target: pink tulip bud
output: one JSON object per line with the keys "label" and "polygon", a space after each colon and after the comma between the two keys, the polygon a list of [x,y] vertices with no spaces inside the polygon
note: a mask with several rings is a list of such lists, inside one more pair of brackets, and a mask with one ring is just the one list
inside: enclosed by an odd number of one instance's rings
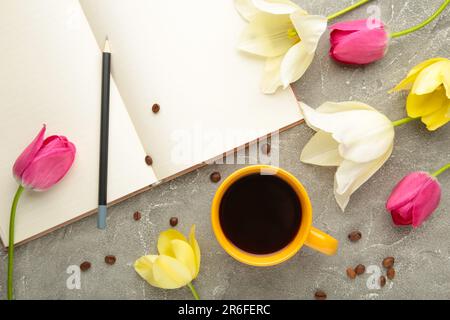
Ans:
{"label": "pink tulip bud", "polygon": [[419,227],[435,210],[439,205],[441,194],[441,188],[439,183],[436,178],[425,172],[413,172],[402,179],[393,190],[387,202],[386,207],[391,213],[393,221],[396,225],[411,225],[414,227]]}
{"label": "pink tulip bud", "polygon": [[14,176],[20,184],[26,188],[32,189],[38,191],[43,191],[48,189],[60,181],[64,177],[71,167],[74,161],[76,150],[74,144],[68,141],[66,137],[62,136],[50,136],[44,140],[46,127],[44,126],[37,136],[18,158],[15,163],[13,169]]}
{"label": "pink tulip bud", "polygon": [[374,19],[357,20],[338,23],[331,26],[330,42],[331,46],[329,54],[335,60],[343,63],[361,65],[368,64],[383,58],[387,50],[389,40],[389,36],[384,25],[381,21]]}

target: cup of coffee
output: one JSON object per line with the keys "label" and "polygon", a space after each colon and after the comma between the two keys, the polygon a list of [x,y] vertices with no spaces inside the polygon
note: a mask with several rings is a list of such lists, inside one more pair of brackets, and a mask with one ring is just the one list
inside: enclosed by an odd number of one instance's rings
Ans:
{"label": "cup of coffee", "polygon": [[254,165],[239,170],[230,175],[220,186],[217,191],[212,204],[211,215],[213,230],[218,241],[225,251],[237,260],[243,263],[254,266],[271,266],[279,264],[291,258],[305,245],[327,255],[334,255],[338,247],[338,241],[329,235],[317,229],[312,226],[312,206],[306,190],[300,182],[293,175],[282,169],[265,165]]}

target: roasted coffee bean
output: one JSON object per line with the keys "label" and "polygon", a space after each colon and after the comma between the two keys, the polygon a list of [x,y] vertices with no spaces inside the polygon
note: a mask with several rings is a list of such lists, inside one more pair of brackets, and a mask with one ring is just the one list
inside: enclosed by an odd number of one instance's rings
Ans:
{"label": "roasted coffee bean", "polygon": [[146,156],[145,159],[146,164],[149,166],[151,166],[153,164],[153,160],[151,156]]}
{"label": "roasted coffee bean", "polygon": [[133,218],[136,222],[137,221],[141,220],[141,216],[142,217],[140,212],[138,211],[137,211],[133,214]]}
{"label": "roasted coffee bean", "polygon": [[220,181],[221,180],[221,176],[219,172],[213,172],[210,176],[210,180],[214,183],[216,183]]}
{"label": "roasted coffee bean", "polygon": [[320,290],[317,290],[315,293],[315,299],[318,300],[325,300],[327,299],[327,295],[324,291]]}
{"label": "roasted coffee bean", "polygon": [[392,267],[393,267],[395,261],[394,257],[387,257],[384,259],[383,260],[382,264],[384,268],[388,269]]}
{"label": "roasted coffee bean", "polygon": [[160,111],[160,105],[158,104],[154,104],[152,107],[152,112],[156,114],[157,113]]}
{"label": "roasted coffee bean", "polygon": [[113,255],[109,255],[105,257],[105,263],[109,265],[114,265],[116,261],[116,257]]}
{"label": "roasted coffee bean", "polygon": [[395,276],[396,273],[394,268],[392,267],[387,270],[387,275],[388,279],[393,280]]}
{"label": "roasted coffee bean", "polygon": [[380,287],[384,287],[386,284],[386,277],[382,275],[381,277],[380,275],[379,282]]}
{"label": "roasted coffee bean", "polygon": [[173,216],[170,220],[170,224],[173,228],[174,227],[178,224],[178,218],[174,217]]}
{"label": "roasted coffee bean", "polygon": [[358,275],[361,275],[365,273],[365,269],[366,269],[364,265],[360,264],[356,266],[354,271],[356,271],[354,272]]}
{"label": "roasted coffee bean", "polygon": [[356,242],[360,240],[362,237],[362,236],[361,232],[357,231],[355,231],[351,232],[348,236],[348,239],[352,242]]}
{"label": "roasted coffee bean", "polygon": [[348,277],[351,279],[355,279],[356,277],[356,273],[353,268],[349,267],[350,268],[347,268],[346,272]]}
{"label": "roasted coffee bean", "polygon": [[80,270],[84,272],[90,269],[91,267],[91,263],[87,261],[83,262],[80,266]]}
{"label": "roasted coffee bean", "polygon": [[271,145],[267,143],[265,145],[264,143],[261,147],[261,150],[263,154],[267,155],[270,154],[271,150]]}

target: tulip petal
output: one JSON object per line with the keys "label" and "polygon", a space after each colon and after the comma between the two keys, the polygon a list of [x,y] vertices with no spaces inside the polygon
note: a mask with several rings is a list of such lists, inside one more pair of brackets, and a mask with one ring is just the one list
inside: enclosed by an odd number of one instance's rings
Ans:
{"label": "tulip petal", "polygon": [[331,134],[319,130],[305,146],[302,151],[300,160],[305,163],[317,165],[322,166],[339,166],[343,160],[339,153],[338,148],[338,143],[333,139]]}
{"label": "tulip petal", "polygon": [[434,131],[448,123],[450,120],[450,100],[447,100],[447,105],[444,105],[441,109],[437,110],[433,113],[422,117],[422,122],[426,124],[429,131]]}
{"label": "tulip petal", "polygon": [[[372,111],[371,117],[365,116],[361,117],[358,125],[353,125],[352,130],[347,130],[343,128],[333,134],[333,138],[339,142],[339,154],[345,159],[361,163],[365,163],[376,159],[385,154],[391,145],[394,139],[395,133],[392,123],[383,115],[380,113],[373,113]],[[359,111],[358,113],[362,112],[367,113],[367,111]],[[355,110],[351,113],[357,113]],[[366,125],[366,129],[364,129],[364,125]]]}
{"label": "tulip petal", "polygon": [[321,37],[326,29],[327,19],[321,16],[305,15],[300,12],[294,12],[291,16],[292,23],[293,23],[301,40],[301,41],[288,50],[281,64],[281,80],[285,89],[292,83],[300,79],[309,67],[313,60],[316,48]]}
{"label": "tulip petal", "polygon": [[273,58],[267,58],[265,65],[264,72],[261,84],[261,91],[266,94],[271,94],[275,93],[278,88],[282,86],[280,74],[281,63],[283,59],[283,56]]}
{"label": "tulip petal", "polygon": [[35,138],[22,153],[17,159],[13,167],[13,173],[16,179],[20,180],[24,171],[31,163],[34,159],[38,152],[41,148],[44,142],[44,137],[46,129],[45,124],[43,127]]}
{"label": "tulip petal", "polygon": [[299,37],[291,37],[288,31],[293,28],[289,15],[274,15],[260,12],[249,23],[241,36],[238,47],[240,50],[263,57],[277,57],[286,53],[293,45],[299,41]]}
{"label": "tulip petal", "polygon": [[397,219],[396,219],[398,222],[403,221],[404,223],[408,222],[408,224],[412,224],[413,214],[413,202],[408,202],[403,205],[395,210]]}
{"label": "tulip petal", "polygon": [[367,163],[356,163],[348,160],[344,160],[338,169],[335,175],[335,197],[342,211],[344,211],[350,199],[350,196],[363,184],[378,171],[389,158],[391,156],[393,149],[393,143],[386,153],[379,158]]}
{"label": "tulip petal", "polygon": [[259,11],[254,5],[252,0],[234,0],[235,7],[238,12],[245,20],[250,21],[259,13]]}
{"label": "tulip petal", "polygon": [[[22,178],[23,186],[36,191],[43,191],[48,189],[63,179],[71,167],[74,161],[76,152],[75,146],[64,137],[56,137],[55,136],[47,138],[49,147],[42,146],[35,158],[23,173]],[[42,144],[45,145],[46,141]]]}
{"label": "tulip petal", "polygon": [[446,92],[447,98],[450,99],[450,62],[446,61],[448,62],[445,68],[442,70],[443,84],[445,88]]}
{"label": "tulip petal", "polygon": [[[315,110],[303,102],[301,101],[299,101],[299,105],[300,111],[301,112],[306,123],[309,127],[316,131],[320,131],[321,129],[315,126],[315,122],[314,117],[315,119],[315,112],[316,114],[317,110]],[[313,122],[309,121],[310,117],[313,118]]]}
{"label": "tulip petal", "polygon": [[145,280],[150,284],[153,286],[158,286],[155,280],[153,272],[153,268],[155,261],[158,257],[157,255],[148,255],[142,257],[135,261],[134,266],[136,272]]}
{"label": "tulip petal", "polygon": [[176,289],[185,286],[190,283],[193,279],[191,273],[189,269],[179,261],[174,258],[164,255],[160,255],[155,261],[153,267],[153,274],[156,286],[157,287],[165,289]]}
{"label": "tulip petal", "polygon": [[409,117],[416,118],[429,115],[445,107],[449,101],[446,96],[443,87],[431,93],[422,95],[418,95],[411,93],[408,95],[406,108]]}
{"label": "tulip petal", "polygon": [[305,13],[301,11],[296,11],[290,15],[291,20],[303,44],[310,53],[314,53],[317,48],[319,41],[323,34],[326,30],[328,21],[326,17],[318,15],[305,15]]}
{"label": "tulip petal", "polygon": [[396,225],[402,226],[407,225],[411,225],[413,220],[412,212],[413,208],[413,206],[412,202],[407,202],[409,203],[405,203],[402,207],[400,207],[391,213],[391,216],[394,223]]}
{"label": "tulip petal", "polygon": [[316,109],[317,112],[324,113],[335,113],[347,111],[357,110],[361,110],[376,111],[376,109],[364,103],[363,103],[356,101],[346,101],[344,102],[326,102],[324,103]]}
{"label": "tulip petal", "polygon": [[175,258],[175,254],[172,247],[172,240],[176,240],[187,241],[184,235],[178,231],[174,229],[170,229],[160,233],[158,240],[157,246],[159,254],[169,256]]}
{"label": "tulip petal", "polygon": [[201,258],[201,254],[199,245],[195,237],[195,226],[194,224],[191,228],[189,236],[189,243],[191,246],[194,252],[196,265],[196,272],[194,278],[197,277],[198,274],[200,270]]}
{"label": "tulip petal", "polygon": [[294,12],[299,11],[305,14],[307,13],[296,4],[288,0],[252,0],[254,6],[260,11],[276,15],[290,14]]}
{"label": "tulip petal", "polygon": [[[345,159],[355,162],[365,163],[376,159],[385,154],[392,143],[395,133],[391,121],[382,114],[374,110],[359,109],[351,110],[356,105],[348,105],[346,110],[342,112],[327,113],[319,112],[301,103],[300,106],[302,112],[308,125],[313,128],[317,128],[316,131],[322,130],[333,134],[333,138],[339,143],[339,151],[341,156]],[[337,107],[330,104],[322,109]],[[365,105],[360,105],[362,109]]]}
{"label": "tulip petal", "polygon": [[286,54],[283,59],[281,65],[280,73],[280,77],[283,87],[286,88],[292,83],[293,83],[300,79],[309,67],[313,60],[314,55],[307,51],[302,41],[292,47]]}
{"label": "tulip petal", "polygon": [[407,77],[403,80],[393,89],[390,92],[405,90],[408,90],[412,88],[413,84],[417,78],[417,77],[422,70],[433,64],[437,62],[447,60],[444,58],[434,58],[423,62],[417,65],[408,73]]}
{"label": "tulip petal", "polygon": [[44,152],[50,150],[52,150],[58,148],[66,148],[69,141],[65,136],[60,136],[54,135],[46,138],[43,143],[38,155],[41,155],[43,151]]}
{"label": "tulip petal", "polygon": [[432,178],[424,184],[414,201],[412,213],[412,223],[413,227],[418,227],[436,210],[439,205],[441,197],[441,188],[439,184],[436,179]]}
{"label": "tulip petal", "polygon": [[[316,131],[322,130],[331,133],[338,130],[342,125],[340,122],[341,118],[345,117],[347,111],[368,110],[363,108],[363,103],[361,109],[354,108],[359,105],[352,104],[345,102],[337,103],[331,102],[327,102],[323,104],[315,110],[304,103],[300,101],[300,110],[303,115],[308,126],[312,128]],[[367,111],[376,110],[374,109],[370,109]]]}
{"label": "tulip petal", "polygon": [[330,43],[331,47],[330,50],[330,56],[333,51],[336,45],[337,46],[344,38],[356,31],[349,31],[333,30],[330,34]]}
{"label": "tulip petal", "polygon": [[380,21],[375,19],[375,21],[369,21],[366,19],[360,19],[358,20],[346,21],[335,23],[328,28],[332,31],[336,30],[339,31],[356,31],[369,29],[369,25],[368,24],[370,23],[372,28],[376,25],[377,28],[384,28],[383,23]]}
{"label": "tulip petal", "polygon": [[438,57],[436,58],[432,58],[422,62],[412,68],[407,75],[407,77],[411,77],[412,76],[417,75],[423,70],[429,66],[435,63],[448,60],[448,59],[442,57]]}
{"label": "tulip petal", "polygon": [[446,61],[441,61],[433,64],[423,69],[417,77],[412,88],[411,93],[419,95],[427,94],[432,92],[436,90],[436,89],[443,84],[443,80],[442,71],[448,66],[450,62]]}
{"label": "tulip petal", "polygon": [[175,255],[176,260],[177,260],[187,267],[191,273],[192,278],[194,278],[196,274],[196,266],[195,257],[193,249],[190,245],[190,244],[184,241],[180,240],[172,240],[171,242],[173,251]]}

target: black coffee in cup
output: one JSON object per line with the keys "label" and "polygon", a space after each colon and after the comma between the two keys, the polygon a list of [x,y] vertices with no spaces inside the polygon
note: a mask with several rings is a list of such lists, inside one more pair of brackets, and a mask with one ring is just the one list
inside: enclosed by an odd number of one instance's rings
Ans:
{"label": "black coffee in cup", "polygon": [[235,182],[225,193],[221,202],[219,216],[221,227],[226,237],[237,247],[246,252],[259,255],[274,253],[286,247],[295,237],[300,229],[301,217],[301,203],[296,193],[290,185],[282,179],[275,175],[252,174],[244,177]]}

